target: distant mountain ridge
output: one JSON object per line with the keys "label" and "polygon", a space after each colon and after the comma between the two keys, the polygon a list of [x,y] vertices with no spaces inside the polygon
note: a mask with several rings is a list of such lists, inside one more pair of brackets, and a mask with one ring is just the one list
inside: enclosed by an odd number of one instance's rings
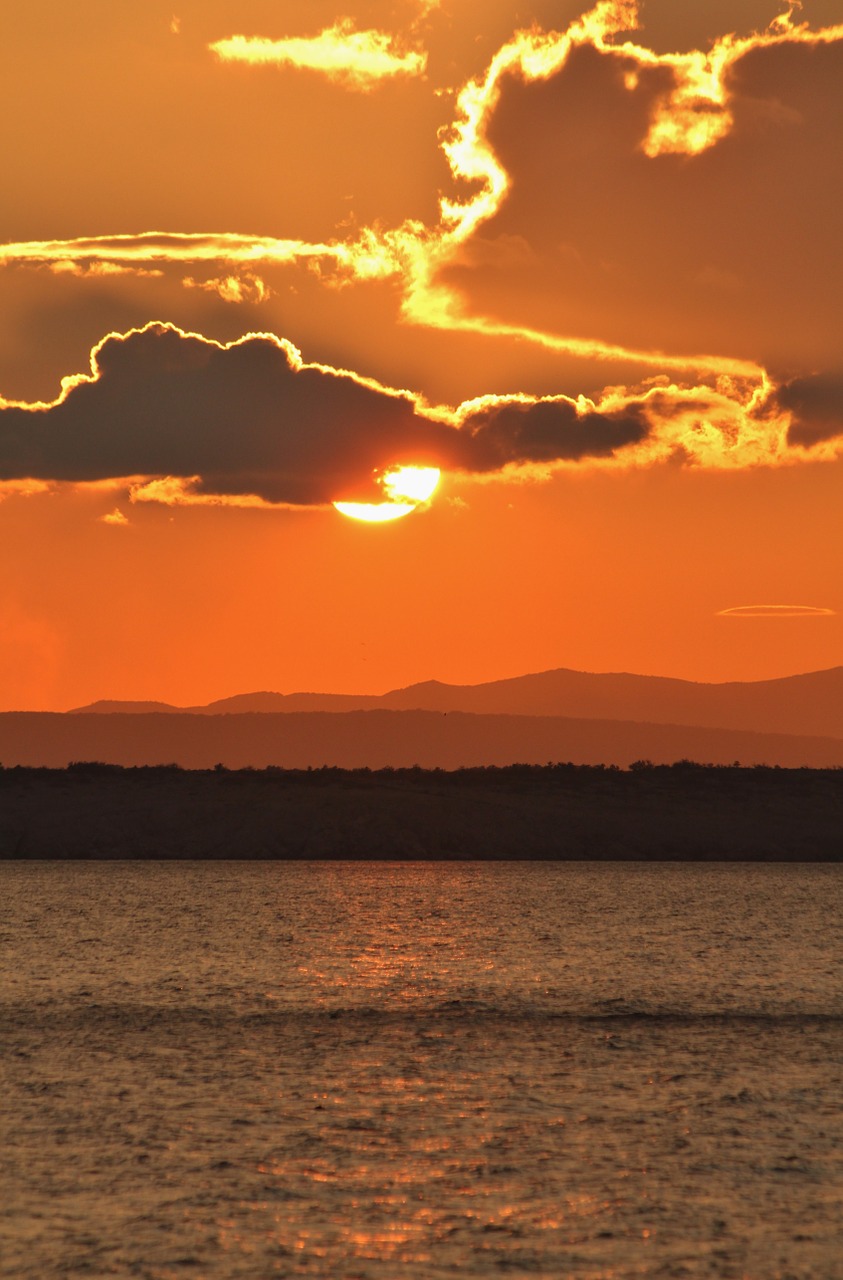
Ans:
{"label": "distant mountain ridge", "polygon": [[617,673],[587,673],[564,668],[469,686],[452,685],[433,680],[375,695],[258,692],[221,699],[199,707],[176,707],[165,703],[99,701],[66,714],[183,714],[210,716],[249,713],[352,712],[371,710],[469,712],[476,715],[552,717],[700,727],[760,733],[843,738],[843,665],[826,670],[756,682],[697,683],[678,679]]}

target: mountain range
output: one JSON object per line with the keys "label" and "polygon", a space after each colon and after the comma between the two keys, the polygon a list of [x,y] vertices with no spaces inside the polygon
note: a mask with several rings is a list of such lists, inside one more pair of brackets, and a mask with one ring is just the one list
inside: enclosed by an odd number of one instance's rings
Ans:
{"label": "mountain range", "polygon": [[735,730],[754,733],[843,738],[843,665],[831,669],[758,682],[698,683],[684,680],[622,673],[587,673],[564,668],[474,685],[452,685],[433,680],[375,695],[257,692],[221,699],[202,706],[180,707],[161,702],[98,701],[67,714],[106,714],[227,715],[249,713],[278,714],[325,712],[406,711],[464,712],[478,715],[576,718]]}

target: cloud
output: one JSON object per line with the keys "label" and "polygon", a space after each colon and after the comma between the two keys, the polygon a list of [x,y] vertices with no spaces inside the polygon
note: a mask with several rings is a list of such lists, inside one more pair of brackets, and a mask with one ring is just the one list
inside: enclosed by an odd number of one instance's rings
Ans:
{"label": "cloud", "polygon": [[141,233],[80,237],[64,240],[49,240],[10,242],[0,245],[0,265],[55,264],[61,269],[72,271],[74,264],[91,263],[94,275],[98,265],[101,273],[108,273],[108,264],[142,267],[150,263],[236,263],[246,265],[265,262],[281,265],[306,259],[343,259],[348,250],[339,243],[328,244],[235,233],[176,233],[150,231]]}
{"label": "cloud", "polygon": [[126,515],[117,507],[110,512],[99,517],[100,521],[110,526],[121,527],[125,527],[130,523]]}
{"label": "cloud", "polygon": [[198,492],[226,495],[254,494],[267,501],[309,505],[347,496],[348,489],[371,492],[375,470],[396,463],[423,462],[439,449],[447,428],[420,415],[413,399],[337,370],[303,363],[295,347],[271,335],[252,335],[228,346],[158,323],[122,335],[110,334],[93,350],[91,375],[67,379],[58,402],[37,408],[9,404],[0,413],[0,477],[86,481],[128,476],[202,478],[195,482]]}
{"label": "cloud", "polygon": [[[759,51],[791,45],[814,47],[843,40],[843,24],[814,31],[808,23],[794,21],[794,11],[801,7],[797,1],[787,12],[776,17],[765,31],[741,37],[729,33],[716,40],[708,51],[695,50],[684,53],[658,55],[631,43],[622,45],[619,53],[635,59],[638,69],[667,68],[671,77],[669,85],[655,100],[647,134],[641,149],[650,158],[670,154],[698,155],[727,137],[734,124],[732,106],[735,95],[735,70],[740,61]],[[629,86],[635,88],[634,71]]]}
{"label": "cloud", "polygon": [[781,604],[764,604],[733,607],[719,611],[715,616],[722,617],[747,618],[768,618],[819,617],[836,616],[835,610],[828,608],[803,605]]}
{"label": "cloud", "polygon": [[[839,84],[843,69],[843,38],[815,45],[793,41],[759,43],[744,54],[729,75],[730,137],[694,156],[648,155],[643,148],[655,104],[673,74],[661,65],[639,73],[637,88],[625,84],[625,62],[610,50],[583,43],[569,51],[563,67],[543,81],[514,70],[499,79],[494,107],[484,106],[467,149],[471,164],[483,153],[498,169],[479,182],[470,200],[455,208],[453,250],[443,256],[434,282],[460,300],[451,310],[460,327],[502,332],[550,347],[555,335],[580,335],[565,350],[600,349],[608,359],[634,358],[669,370],[679,357],[687,368],[733,373],[738,365],[796,370],[840,358],[833,345],[842,279],[836,218],[839,169],[836,158],[841,125]],[[522,239],[533,253],[521,265],[479,260],[473,246],[481,233],[486,243]],[[472,219],[479,219],[464,242],[455,242]],[[728,305],[713,281],[730,286]],[[766,110],[777,98],[781,120]]]}
{"label": "cloud", "polygon": [[495,472],[513,464],[520,465],[527,463],[550,464],[558,462],[612,456],[618,449],[643,441],[651,428],[641,405],[620,409],[611,416],[594,411],[578,412],[578,404],[565,396],[536,401],[492,398],[473,407],[462,417],[460,439],[464,453],[464,469],[477,472]]}
{"label": "cloud", "polygon": [[617,405],[600,412],[589,401],[488,397],[455,410],[428,410],[418,398],[328,366],[305,363],[293,345],[272,335],[250,335],[227,346],[158,322],[141,329],[107,336],[91,353],[91,374],[65,378],[61,396],[51,404],[26,405],[0,401],[0,480],[91,482],[131,477],[132,500],[182,503],[230,501],[235,504],[318,505],[341,499],[383,499],[376,477],[403,465],[439,467],[471,473],[489,473],[508,467],[605,457],[646,435],[649,426],[642,406]]}
{"label": "cloud", "polygon": [[453,409],[429,407],[420,397],[326,365],[305,363],[293,344],[271,334],[252,334],[226,345],[161,322],[107,336],[92,350],[90,374],[65,377],[58,400],[31,404],[0,400],[0,481],[13,491],[36,491],[49,482],[106,483],[128,489],[133,500],[185,505],[203,504],[313,506],[338,501],[383,501],[384,474],[406,465],[486,476],[521,469],[543,476],[558,466],[646,466],[667,462],[717,469],[778,465],[809,457],[834,457],[843,452],[843,435],[810,446],[787,444],[791,413],[778,402],[783,390],[724,380],[717,386],[681,386],[662,378],[641,389],[610,388],[596,401],[583,397],[484,396]]}
{"label": "cloud", "polygon": [[127,265],[108,261],[92,260],[83,263],[70,259],[59,258],[48,262],[35,264],[45,266],[56,275],[71,275],[81,278],[112,277],[124,275],[131,275],[148,278],[160,278],[164,275],[160,269],[146,268],[140,265]]}
{"label": "cloud", "polygon": [[377,30],[356,31],[351,21],[344,19],[314,37],[298,37],[276,40],[238,35],[212,43],[209,47],[222,61],[235,61],[255,65],[288,66],[316,71],[353,89],[368,90],[380,82],[400,76],[418,76],[424,73],[427,55],[416,50],[402,48],[396,38]]}
{"label": "cloud", "polygon": [[293,509],[307,505],[270,501],[255,494],[240,494],[234,493],[218,494],[205,492],[202,488],[202,476],[196,475],[187,477],[169,476],[151,479],[132,479],[124,481],[132,503],[150,503],[171,506],[203,506],[218,507],[225,506],[247,509],[269,508],[276,509]]}
{"label": "cloud", "polygon": [[791,444],[809,446],[843,435],[843,373],[831,372],[795,378],[779,387],[774,398],[777,406],[791,415],[788,437]]}
{"label": "cloud", "polygon": [[10,497],[29,497],[49,492],[51,487],[48,481],[28,477],[24,479],[8,480],[0,479],[0,502]]}
{"label": "cloud", "polygon": [[272,290],[262,278],[251,272],[242,272],[221,277],[213,277],[206,280],[197,280],[189,276],[183,278],[182,283],[185,288],[193,289],[216,294],[222,301],[234,304],[250,303],[254,304],[264,302],[272,295]]}
{"label": "cloud", "polygon": [[[747,148],[748,117],[763,109],[799,119],[801,106],[784,108],[775,95],[783,59],[798,57],[787,83],[817,86],[810,127],[835,137],[835,117],[818,113],[839,80],[839,63],[818,58],[843,47],[843,24],[816,30],[786,14],[761,33],[722,37],[707,52],[658,53],[626,37],[638,25],[639,7],[631,0],[603,0],[562,31],[519,31],[496,52],[483,75],[466,83],[456,96],[453,122],[440,135],[456,191],[440,199],[440,223],[365,227],[347,239],[319,243],[229,232],[182,235],[160,232],[0,245],[0,263],[115,264],[138,270],[163,262],[221,263],[222,297],[237,301],[227,284],[232,268],[308,262],[326,283],[396,279],[402,284],[404,319],[428,327],[516,339],[575,357],[637,363],[651,368],[762,377],[765,354],[751,349],[756,326],[783,335],[769,292],[791,298],[806,318],[797,333],[828,332],[828,297],[837,297],[831,272],[819,277],[804,253],[804,203],[782,195],[779,165],[729,151],[715,176],[704,163],[679,170],[665,158],[719,152],[726,135],[736,134]],[[284,41],[217,42],[217,55],[254,62],[302,57],[337,73],[369,67],[367,50],[390,67],[409,57],[381,31],[357,31],[341,23],[313,38]],[[490,308],[472,287],[479,275],[448,273],[469,261],[478,229],[498,216],[513,192],[529,192],[528,235],[517,220],[496,230],[498,243],[520,241],[536,264],[502,287]],[[591,281],[549,263],[543,248],[528,242],[546,226],[570,237],[585,218],[578,251]],[[517,122],[511,123],[513,85],[573,83],[580,92],[588,79],[600,81],[588,102],[560,98],[561,120],[552,115],[556,98],[524,101]],[[564,151],[571,118],[586,136],[603,121],[622,121],[605,140],[613,151],[596,169]],[[736,279],[749,255],[756,284],[741,291],[724,331],[721,298],[710,282]],[[542,151],[537,195],[519,157],[529,139],[547,139],[547,129],[560,134]],[[605,253],[608,243],[622,246],[621,281],[594,279],[595,252]],[[660,232],[660,209],[696,228],[696,241]],[[726,333],[726,343],[750,341],[750,358],[711,352]],[[739,226],[717,193],[728,186],[743,202]],[[765,221],[753,238],[739,231],[759,207]],[[612,222],[611,209],[631,212],[636,231]],[[831,169],[812,163],[792,188]],[[800,137],[789,144],[788,166],[807,150]],[[512,155],[500,144],[507,127],[518,135]],[[788,253],[771,252],[771,235],[788,238]],[[756,192],[758,166],[776,187]],[[577,170],[578,201],[569,201],[572,166]],[[696,284],[681,286],[691,260]],[[667,258],[659,271],[651,271],[654,252]],[[515,298],[518,289],[530,295],[524,309]],[[818,188],[817,209],[831,208]],[[771,199],[776,201],[777,219],[767,217]]]}
{"label": "cloud", "polygon": [[454,177],[476,185],[468,200],[442,200],[443,215],[463,239],[498,210],[510,187],[510,178],[488,138],[488,125],[498,106],[505,81],[516,75],[524,84],[551,79],[563,69],[574,50],[588,47],[620,64],[628,93],[634,93],[644,72],[657,86],[643,136],[639,140],[640,149],[651,159],[668,154],[697,155],[719,143],[732,129],[733,70],[739,61],[758,50],[790,45],[815,46],[843,41],[843,24],[812,31],[808,24],[793,22],[792,11],[777,18],[767,31],[743,37],[725,34],[707,51],[659,54],[642,45],[615,37],[639,27],[639,6],[635,0],[601,0],[562,32],[519,31],[495,55],[483,76],[466,84],[458,94],[455,119],[442,144]]}
{"label": "cloud", "polygon": [[[183,286],[215,292],[226,301],[258,302],[264,300],[248,282],[260,279],[247,269],[256,266],[277,267],[305,263],[328,287],[350,281],[401,280],[404,291],[402,310],[405,320],[427,327],[526,341],[547,350],[590,360],[631,362],[662,370],[685,370],[760,377],[764,372],[755,361],[702,353],[673,354],[591,338],[562,335],[465,312],[455,291],[435,275],[438,268],[450,261],[471,260],[474,266],[493,260],[514,266],[520,253],[514,236],[508,250],[475,250],[473,241],[466,248],[414,221],[394,229],[363,228],[355,239],[319,243],[230,233],[149,233],[42,241],[14,242],[0,245],[0,266],[48,267],[57,273],[91,278],[116,274],[155,275],[144,264],[216,264],[238,270],[202,283],[191,276],[183,277]],[[529,264],[529,248],[521,247],[521,259]]]}

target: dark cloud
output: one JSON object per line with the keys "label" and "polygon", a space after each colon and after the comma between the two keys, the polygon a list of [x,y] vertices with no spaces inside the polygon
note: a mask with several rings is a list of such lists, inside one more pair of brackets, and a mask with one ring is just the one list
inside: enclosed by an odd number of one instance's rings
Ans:
{"label": "dark cloud", "polygon": [[203,491],[222,494],[253,493],[269,501],[299,504],[321,503],[371,486],[373,470],[402,461],[437,462],[448,430],[418,415],[411,399],[365,386],[352,377],[316,368],[295,368],[284,345],[269,336],[252,337],[227,348],[167,326],[153,326],[121,337],[108,337],[96,353],[97,380],[76,385],[62,401],[43,412],[8,408],[0,415],[0,475],[11,478],[22,476],[78,481],[134,475],[201,476]]}
{"label": "dark cloud", "polygon": [[[460,292],[467,310],[532,330],[591,337],[633,349],[734,356],[781,368],[828,366],[839,354],[839,314],[843,275],[840,228],[843,43],[822,47],[792,46],[761,49],[742,58],[729,75],[734,123],[729,135],[699,155],[647,156],[642,149],[657,104],[674,80],[665,67],[640,68],[630,89],[624,75],[636,71],[633,62],[586,47],[574,50],[558,74],[528,84],[516,75],[503,77],[500,98],[485,133],[513,184],[498,212],[482,226],[480,250],[469,239],[442,278]],[[522,260],[514,262],[481,251],[487,243],[523,244]]]}
{"label": "dark cloud", "polygon": [[503,400],[470,411],[459,429],[425,416],[410,396],[367,385],[347,373],[297,363],[294,353],[273,336],[251,336],[227,347],[157,323],[124,335],[110,335],[95,351],[95,378],[76,382],[59,402],[42,409],[8,405],[0,410],[0,479],[30,478],[81,482],[132,476],[202,477],[198,492],[226,495],[255,494],[270,502],[321,504],[340,498],[367,500],[384,497],[372,478],[377,471],[405,463],[488,473],[512,463],[549,462],[604,455],[645,435],[644,419],[634,410],[616,418],[593,413],[579,416],[569,400],[525,403]]}
{"label": "dark cloud", "polygon": [[788,433],[789,443],[809,447],[821,441],[843,434],[843,372],[818,374],[794,379],[778,388],[772,399],[775,405],[793,414]]}
{"label": "dark cloud", "polygon": [[496,471],[509,464],[530,462],[541,463],[612,455],[618,448],[641,441],[648,433],[649,427],[642,410],[634,405],[617,416],[608,416],[595,412],[578,415],[574,404],[568,398],[535,402],[501,401],[485,406],[464,419],[461,431],[466,469],[483,472]]}

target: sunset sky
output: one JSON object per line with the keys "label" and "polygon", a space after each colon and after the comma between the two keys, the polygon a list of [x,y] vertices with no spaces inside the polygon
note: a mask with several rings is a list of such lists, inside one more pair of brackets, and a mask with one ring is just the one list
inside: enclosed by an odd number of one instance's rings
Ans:
{"label": "sunset sky", "polygon": [[[589,10],[574,0],[308,0],[29,1],[3,18],[0,212],[0,709],[64,709],[100,698],[156,698],[187,705],[255,689],[375,692],[429,678],[469,683],[562,666],[715,680],[768,678],[843,663],[843,0],[810,0],[788,7],[766,0],[605,0]],[[405,467],[442,472],[430,500],[414,490]],[[405,515],[381,522],[349,518],[334,502],[364,504],[363,514]]]}

